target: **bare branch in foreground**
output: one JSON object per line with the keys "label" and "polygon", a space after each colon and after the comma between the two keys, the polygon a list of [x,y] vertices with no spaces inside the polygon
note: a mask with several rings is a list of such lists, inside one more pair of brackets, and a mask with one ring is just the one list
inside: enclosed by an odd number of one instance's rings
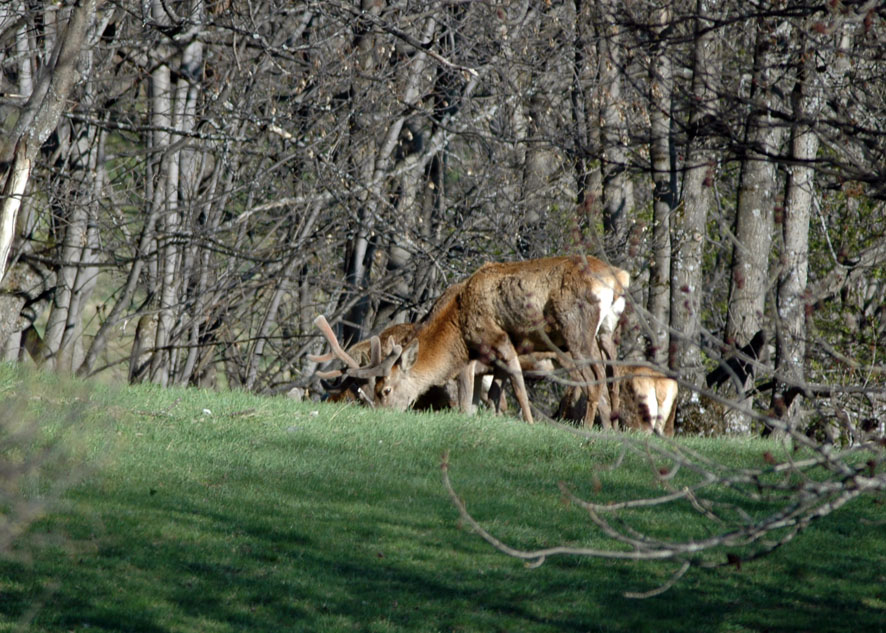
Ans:
{"label": "bare branch in foreground", "polygon": [[[450,481],[448,451],[442,458],[443,483],[462,520],[497,550],[537,568],[552,556],[578,556],[639,561],[672,560],[679,563],[678,569],[661,587],[645,592],[625,592],[625,597],[644,598],[659,595],[674,586],[690,568],[740,567],[743,563],[766,556],[792,540],[814,522],[864,495],[886,493],[886,440],[872,436],[857,444],[842,449],[830,444],[813,444],[803,435],[774,420],[795,448],[785,451],[780,462],[768,450],[762,454],[760,468],[738,468],[720,464],[676,442],[625,435],[616,438],[628,452],[640,457],[650,469],[652,480],[663,492],[614,502],[596,503],[578,497],[562,482],[559,487],[567,500],[585,511],[593,524],[611,541],[611,547],[595,548],[556,546],[528,551],[512,547],[486,530],[470,513]],[[705,536],[698,538],[676,538],[636,528],[623,516],[626,512],[647,510],[682,502],[695,512]],[[680,483],[676,483],[676,470],[681,471]]]}

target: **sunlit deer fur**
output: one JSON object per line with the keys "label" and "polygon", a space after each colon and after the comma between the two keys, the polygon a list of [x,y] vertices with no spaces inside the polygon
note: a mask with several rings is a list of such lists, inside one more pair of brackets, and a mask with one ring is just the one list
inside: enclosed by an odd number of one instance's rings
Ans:
{"label": "sunlit deer fur", "polygon": [[[551,351],[551,347],[569,350],[571,357],[563,360],[573,380],[581,385],[588,402],[584,418],[586,425],[593,422],[601,387],[606,377],[597,335],[604,323],[606,332],[614,331],[629,281],[628,273],[591,257],[576,256],[547,258],[520,262],[486,264],[465,281],[463,288],[448,299],[418,331],[415,338],[407,344],[390,374],[377,382],[377,403],[403,411],[430,385],[442,383],[460,374],[470,361],[497,362],[508,373],[524,419],[530,423],[533,419],[518,355],[536,350]],[[471,382],[462,386],[467,393],[473,390]]]}
{"label": "sunlit deer fur", "polygon": [[[654,369],[640,365],[623,365],[616,367],[614,382],[621,384],[619,404],[612,408],[611,418],[615,427],[652,432],[669,437],[674,436],[674,422],[678,389],[677,381]],[[580,422],[585,408],[584,395],[577,389],[569,388],[561,400],[557,418]],[[600,410],[603,411],[606,398],[611,398],[612,389],[603,393]]]}
{"label": "sunlit deer fur", "polygon": [[621,422],[628,428],[649,431],[669,437],[674,436],[674,421],[678,388],[677,381],[653,369],[642,366],[619,367],[618,375],[625,377],[622,389],[621,407],[619,411]]}
{"label": "sunlit deer fur", "polygon": [[[323,383],[327,402],[364,402],[375,394],[368,379],[360,379],[344,374],[337,383]],[[458,397],[455,382],[451,381],[444,385],[433,385],[417,398],[413,408],[418,410],[431,411],[454,408],[458,405]],[[381,332],[378,337],[384,354],[389,354],[395,345],[401,345],[413,337],[418,324],[407,323],[392,325]],[[355,360],[364,366],[372,362],[371,353],[371,339],[365,339],[346,349],[347,353]],[[365,387],[371,392],[367,393],[359,391]]]}
{"label": "sunlit deer fur", "polygon": [[[381,361],[371,357],[373,341],[376,339],[383,355],[388,356],[395,346],[402,346],[414,337],[417,330],[422,324],[434,316],[440,308],[464,286],[462,281],[450,287],[435,301],[430,311],[417,323],[394,324],[386,328],[378,335],[358,342],[348,348],[343,354],[336,351],[340,346],[331,328],[317,324],[332,347],[332,352],[326,355],[309,357],[318,362],[325,362],[337,357],[353,370],[355,364],[362,368]],[[358,378],[345,371],[337,383],[323,383],[327,391],[326,399],[333,402],[360,401],[371,405],[375,403],[375,379]],[[417,398],[414,408],[424,410],[436,410],[455,407],[460,401],[457,394],[457,386],[453,379],[440,384],[429,386],[427,390]],[[329,376],[340,372],[316,372],[320,375]]]}

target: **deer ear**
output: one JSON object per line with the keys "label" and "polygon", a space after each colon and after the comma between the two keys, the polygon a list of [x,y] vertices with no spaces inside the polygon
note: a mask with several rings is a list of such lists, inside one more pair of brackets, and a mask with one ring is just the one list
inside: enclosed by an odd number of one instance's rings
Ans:
{"label": "deer ear", "polygon": [[403,351],[400,358],[400,362],[401,370],[408,371],[413,366],[417,359],[419,350],[419,343],[418,339],[414,339]]}

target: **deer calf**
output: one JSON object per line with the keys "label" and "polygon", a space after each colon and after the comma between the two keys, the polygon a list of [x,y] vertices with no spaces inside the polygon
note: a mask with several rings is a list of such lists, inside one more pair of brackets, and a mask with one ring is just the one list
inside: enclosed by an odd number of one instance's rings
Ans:
{"label": "deer calf", "polygon": [[[677,381],[654,369],[640,365],[622,365],[615,368],[613,381],[621,384],[620,399],[614,406],[603,397],[600,408],[601,420],[610,417],[616,427],[620,425],[624,428],[651,432],[668,437],[674,436],[674,422],[678,389]],[[576,389],[568,389],[561,400],[557,418],[575,421],[581,420],[585,409],[584,395]],[[607,395],[611,398],[611,389]]]}

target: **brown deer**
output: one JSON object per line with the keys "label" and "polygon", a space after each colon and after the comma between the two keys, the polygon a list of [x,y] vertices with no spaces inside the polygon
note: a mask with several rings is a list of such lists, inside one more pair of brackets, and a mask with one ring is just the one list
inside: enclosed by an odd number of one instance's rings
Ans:
{"label": "brown deer", "polygon": [[[628,273],[589,256],[546,258],[521,262],[485,264],[465,281],[463,287],[446,300],[396,357],[390,372],[380,375],[376,385],[376,401],[383,406],[404,410],[429,386],[460,376],[460,393],[472,393],[473,385],[465,368],[473,359],[496,364],[507,372],[524,419],[531,423],[533,418],[520,364],[520,354],[535,351],[569,351],[559,358],[574,381],[580,384],[587,399],[585,424],[593,423],[602,384],[607,380],[597,335],[601,330],[607,336],[613,332],[624,305],[624,294],[629,284]],[[607,355],[614,359],[614,347],[609,346]]]}
{"label": "brown deer", "polygon": [[[447,288],[441,296],[436,299],[429,312],[417,323],[392,324],[376,336],[362,340],[343,350],[326,318],[322,314],[315,319],[315,324],[330,344],[331,351],[324,355],[308,355],[309,359],[320,364],[338,358],[349,368],[344,371],[318,371],[314,374],[321,378],[341,378],[337,384],[322,382],[330,401],[361,401],[370,406],[375,406],[375,383],[378,376],[390,371],[390,366],[396,359],[392,353],[395,348],[398,354],[403,345],[413,338],[421,325],[433,317],[441,307],[460,291],[464,285],[463,281]],[[458,400],[453,399],[452,393],[456,391],[456,386],[451,380],[428,388],[416,401],[415,408],[436,410],[453,406]]]}
{"label": "brown deer", "polygon": [[[621,385],[619,403],[612,407],[611,414],[615,427],[620,424],[623,428],[646,431],[669,437],[674,436],[674,422],[678,389],[678,382],[659,371],[643,365],[623,365],[615,367],[614,380]],[[561,400],[557,418],[575,421],[581,421],[585,407],[584,396],[575,388],[568,389]]]}
{"label": "brown deer", "polygon": [[623,395],[619,413],[625,427],[654,432],[659,435],[670,437],[674,436],[674,423],[678,385],[676,380],[648,367],[636,365],[630,365],[618,369],[618,374],[626,379],[623,386]]}
{"label": "brown deer", "polygon": [[[345,363],[350,369],[320,371],[316,372],[326,392],[326,400],[332,402],[363,402],[373,407],[375,403],[375,378],[385,371],[384,356],[390,357],[394,346],[402,346],[415,336],[419,323],[393,324],[374,337],[360,341],[343,351],[326,319],[321,315],[314,322],[330,343],[332,351],[324,355],[309,355],[310,360],[320,363],[327,362],[336,358]],[[471,394],[458,394],[458,386],[454,378],[441,385],[433,385],[420,395],[412,407],[418,410],[436,410],[459,407],[466,413],[472,412],[481,400],[485,400],[498,412],[506,409],[506,403],[501,390],[501,372],[495,367],[473,360],[463,371],[468,372],[462,380],[473,380],[473,400],[465,403],[465,398],[471,399]],[[536,377],[553,371],[552,353],[536,353],[529,355],[520,355],[522,370]],[[377,372],[371,370],[364,374],[364,369],[375,366],[383,367]],[[327,382],[327,378],[339,378],[338,383]]]}
{"label": "brown deer", "polygon": [[[374,407],[374,393],[375,379],[389,370],[395,360],[394,356],[402,349],[401,344],[414,336],[416,326],[412,324],[394,324],[378,335],[352,345],[347,351],[342,348],[325,316],[319,315],[313,322],[330,344],[331,351],[322,355],[308,355],[309,360],[318,363],[324,363],[337,358],[346,364],[347,370],[332,370],[316,371],[315,375],[320,378],[330,400],[335,401],[361,400]],[[324,381],[331,378],[340,378],[338,383],[328,383]],[[386,363],[384,356],[389,357]]]}
{"label": "brown deer", "polygon": [[[320,316],[314,322],[330,343],[333,351],[324,355],[309,355],[310,359],[316,362],[326,362],[336,358],[343,361],[350,368],[346,371],[336,370],[315,372],[322,379],[331,378],[340,378],[336,383],[320,380],[326,392],[326,400],[330,402],[362,402],[373,407],[375,403],[375,376],[362,374],[358,377],[349,373],[356,367],[364,368],[379,365],[384,372],[384,355],[390,356],[395,346],[401,346],[415,335],[418,324],[413,323],[393,324],[374,337],[360,341],[351,346],[341,355],[341,347],[325,317]],[[438,410],[455,407],[458,403],[455,384],[433,385],[416,400],[414,408],[418,410]]]}

